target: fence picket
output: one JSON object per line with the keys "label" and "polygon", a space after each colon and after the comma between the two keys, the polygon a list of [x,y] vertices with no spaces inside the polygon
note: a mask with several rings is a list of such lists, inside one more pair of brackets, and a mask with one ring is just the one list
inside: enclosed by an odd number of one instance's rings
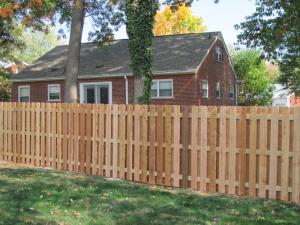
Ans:
{"label": "fence picket", "polygon": [[125,171],[126,155],[125,136],[126,132],[125,121],[125,105],[120,105],[119,108],[120,112],[119,127],[119,133],[120,133],[119,137],[120,141],[119,148],[119,169],[120,167],[119,174],[119,178],[121,179],[125,179]]}
{"label": "fence picket", "polygon": [[201,176],[200,189],[202,191],[206,191],[207,189],[207,145],[207,121],[208,118],[206,117],[208,116],[207,107],[200,107],[201,123],[200,127],[201,125],[200,131],[201,133],[200,138],[201,136],[200,144],[201,148],[200,151],[200,172]]}
{"label": "fence picket", "polygon": [[225,189],[226,173],[226,122],[227,110],[225,107],[221,107],[220,110],[220,143],[219,162],[219,180],[218,191],[221,193],[225,193],[226,187]]}
{"label": "fence picket", "polygon": [[294,174],[292,180],[293,180],[292,189],[292,201],[298,203],[300,202],[300,125],[299,127],[300,121],[300,110],[299,108],[295,110],[294,114],[295,118],[294,123],[294,143],[293,154],[294,158],[293,163],[293,168]]}
{"label": "fence picket", "polygon": [[249,195],[252,196],[256,196],[256,158],[257,138],[257,120],[256,115],[257,111],[256,107],[252,107],[250,111],[250,138],[249,136],[250,143],[250,147],[249,166]]}
{"label": "fence picket", "polygon": [[140,133],[141,131],[141,139],[142,143],[141,150],[141,182],[147,182],[147,176],[148,154],[147,155],[148,148],[147,144],[148,130],[148,106],[144,106],[146,105],[142,106],[141,107],[141,114],[142,112],[141,121],[141,128]]}
{"label": "fence picket", "polygon": [[210,119],[209,130],[209,141],[210,147],[208,164],[208,168],[209,186],[209,192],[216,192],[216,150],[217,126],[217,108],[215,107],[209,107],[209,115]]}
{"label": "fence picket", "polygon": [[133,117],[132,113],[133,109],[133,105],[128,105],[126,106],[127,116],[127,136],[126,134],[127,140],[127,146],[126,163],[127,161],[126,169],[127,167],[126,179],[131,181],[132,179],[132,175],[133,159],[132,142],[133,130],[132,132],[133,126]]}
{"label": "fence picket", "polygon": [[163,107],[158,107],[157,110],[157,126],[156,133],[157,141],[156,160],[156,172],[157,170],[156,184],[161,185],[163,184],[163,143]]}
{"label": "fence picket", "polygon": [[198,189],[197,185],[197,181],[198,173],[197,175],[198,165],[198,121],[198,115],[199,117],[198,107],[196,106],[192,106],[191,113],[191,157],[191,188],[195,190],[197,190]]}
{"label": "fence picket", "polygon": [[276,199],[277,176],[277,163],[278,143],[278,108],[276,107],[277,108],[273,107],[271,111],[271,123],[270,148],[270,159],[269,178],[269,198],[272,199]]}
{"label": "fence picket", "polygon": [[289,135],[290,127],[289,112],[289,108],[283,108],[283,116],[282,125],[283,129],[282,136],[282,150],[281,167],[282,165],[281,171],[282,169],[281,176],[281,187],[282,185],[281,192],[281,200],[287,201],[288,199],[289,178],[289,141],[290,133]]}
{"label": "fence picket", "polygon": [[155,151],[155,132],[156,124],[155,117],[156,107],[152,105],[150,107],[149,130],[149,140],[150,144],[149,149],[149,183],[151,184],[155,184],[155,164],[156,160]]}
{"label": "fence picket", "polygon": [[180,173],[180,106],[174,106],[174,117],[173,128],[174,126],[173,143],[174,147],[173,148],[173,186],[175,187],[179,187],[180,185],[180,181],[179,177]]}
{"label": "fence picket", "polygon": [[98,130],[99,134],[98,141],[98,165],[98,175],[102,176],[104,175],[103,170],[105,163],[105,144],[104,139],[105,123],[104,119],[105,115],[104,113],[105,111],[105,107],[104,105],[100,105],[98,109],[99,111],[99,126]]}
{"label": "fence picket", "polygon": [[189,187],[188,186],[189,165],[189,119],[190,107],[186,106],[183,106],[182,110],[183,114],[182,137],[182,155],[181,160],[182,160],[181,164],[182,168],[182,181],[181,186],[185,188]]}
{"label": "fence picket", "polygon": [[228,193],[231,194],[235,194],[236,171],[236,108],[230,108],[229,112],[230,112],[229,132],[229,178]]}
{"label": "fence picket", "polygon": [[240,140],[239,153],[239,195],[243,196],[244,194],[245,196],[245,188],[246,168],[246,118],[247,108],[243,107],[244,108],[241,108],[240,120],[239,125],[240,123],[239,137],[238,139]]}
{"label": "fence picket", "polygon": [[260,127],[259,138],[260,142],[259,146],[260,150],[259,159],[259,179],[258,188],[259,192],[258,193],[259,197],[265,198],[266,196],[266,184],[267,160],[267,125],[266,112],[267,114],[266,108],[259,108],[260,116]]}

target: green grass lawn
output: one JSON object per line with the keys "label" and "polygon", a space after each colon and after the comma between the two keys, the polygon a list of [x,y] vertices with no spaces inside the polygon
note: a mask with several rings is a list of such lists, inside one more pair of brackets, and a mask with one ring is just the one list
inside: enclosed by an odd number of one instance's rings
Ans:
{"label": "green grass lawn", "polygon": [[50,170],[26,168],[18,168],[5,164],[0,167],[0,224],[6,225],[27,224],[99,224],[109,225],[114,224],[131,225],[156,224],[171,225],[180,224],[184,225],[193,224],[300,224],[300,208],[294,205],[276,201],[267,201],[251,198],[242,198],[219,195],[198,195],[186,190],[180,190],[157,188],[146,185],[123,181],[113,181],[98,177]]}

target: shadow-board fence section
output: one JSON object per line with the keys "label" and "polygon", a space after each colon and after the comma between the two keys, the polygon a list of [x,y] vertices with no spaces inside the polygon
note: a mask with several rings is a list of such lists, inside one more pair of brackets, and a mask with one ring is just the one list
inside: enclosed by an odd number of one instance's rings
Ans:
{"label": "shadow-board fence section", "polygon": [[262,198],[278,199],[300,203],[300,108],[244,107],[152,106],[128,105],[49,104],[43,103],[0,103],[0,160],[19,163],[98,175],[160,185],[188,188],[196,190],[242,195],[258,196]]}

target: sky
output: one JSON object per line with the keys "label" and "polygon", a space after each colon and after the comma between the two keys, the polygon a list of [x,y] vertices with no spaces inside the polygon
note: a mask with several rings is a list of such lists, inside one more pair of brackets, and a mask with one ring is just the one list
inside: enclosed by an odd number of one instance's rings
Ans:
{"label": "sky", "polygon": [[[193,2],[192,9],[193,15],[197,16],[201,16],[204,20],[204,24],[208,27],[208,31],[221,31],[225,40],[226,44],[232,44],[236,43],[238,31],[235,30],[233,26],[245,20],[245,17],[251,15],[255,10],[255,0],[220,0],[218,4],[215,4],[213,0],[201,0]],[[127,38],[126,29],[124,25],[120,30],[115,33],[115,39],[122,39]],[[91,24],[87,23],[86,24],[83,31],[83,42],[87,42],[88,32],[91,28]]]}

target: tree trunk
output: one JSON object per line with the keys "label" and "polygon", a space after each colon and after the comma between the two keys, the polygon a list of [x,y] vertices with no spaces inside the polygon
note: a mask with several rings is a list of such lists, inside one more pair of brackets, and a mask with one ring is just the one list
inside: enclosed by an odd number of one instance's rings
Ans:
{"label": "tree trunk", "polygon": [[78,102],[78,88],[77,84],[79,68],[81,43],[82,33],[84,21],[84,8],[85,0],[74,0],[72,8],[72,20],[69,44],[68,53],[68,57],[66,65],[66,75],[65,79],[64,98],[65,103],[74,103]]}
{"label": "tree trunk", "polygon": [[144,77],[134,77],[134,94],[133,103],[135,104],[139,104],[139,98],[143,96],[144,84]]}

